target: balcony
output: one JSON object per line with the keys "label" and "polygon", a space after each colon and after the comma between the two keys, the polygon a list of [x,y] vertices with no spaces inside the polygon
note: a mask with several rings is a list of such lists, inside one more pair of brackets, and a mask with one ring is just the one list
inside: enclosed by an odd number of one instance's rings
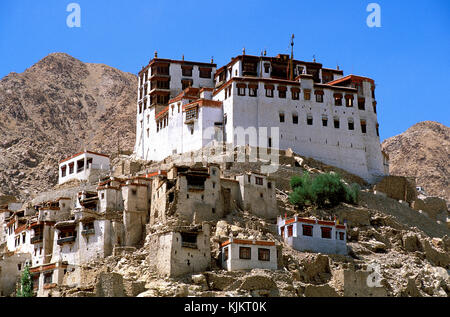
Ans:
{"label": "balcony", "polygon": [[39,243],[43,241],[43,236],[41,235],[36,236],[32,237],[30,241],[32,245],[33,244]]}
{"label": "balcony", "polygon": [[91,228],[93,229],[86,229],[81,231],[81,234],[84,235],[88,235],[95,234],[95,229]]}
{"label": "balcony", "polygon": [[76,237],[75,236],[71,236],[69,237],[61,238],[57,240],[57,244],[60,245],[62,245],[66,243],[73,243],[76,239]]}

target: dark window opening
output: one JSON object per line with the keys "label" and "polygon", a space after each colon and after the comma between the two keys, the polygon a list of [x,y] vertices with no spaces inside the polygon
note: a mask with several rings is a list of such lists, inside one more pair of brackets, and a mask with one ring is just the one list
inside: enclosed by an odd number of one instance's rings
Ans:
{"label": "dark window opening", "polygon": [[251,248],[249,247],[240,247],[239,250],[239,258],[242,259],[251,259]]}
{"label": "dark window opening", "polygon": [[328,119],[326,118],[322,118],[322,124],[325,128],[327,125]]}
{"label": "dark window opening", "polygon": [[339,232],[339,238],[340,240],[344,240],[345,234],[344,232]]}
{"label": "dark window opening", "polygon": [[313,226],[309,225],[302,225],[303,231],[303,235],[306,236],[311,236],[312,238],[313,234]]}
{"label": "dark window opening", "polygon": [[255,184],[259,185],[263,185],[263,178],[259,177],[255,177]]}
{"label": "dark window opening", "polygon": [[197,235],[196,233],[192,233],[182,232],[181,235],[181,241],[182,247],[197,248]]}
{"label": "dark window opening", "polygon": [[292,116],[293,124],[298,124],[298,115],[294,114]]}
{"label": "dark window opening", "polygon": [[340,127],[340,123],[339,119],[334,119],[334,128],[338,129]]}
{"label": "dark window opening", "polygon": [[313,125],[313,120],[312,116],[308,116],[307,119],[307,125]]}
{"label": "dark window opening", "polygon": [[188,175],[186,177],[188,188],[188,189],[191,188],[204,189],[206,179],[205,177]]}
{"label": "dark window opening", "polygon": [[322,238],[331,239],[331,233],[332,229],[328,227],[321,227]]}
{"label": "dark window opening", "polygon": [[358,109],[361,110],[365,110],[365,99],[363,98],[359,98],[358,101]]}
{"label": "dark window opening", "polygon": [[279,119],[282,124],[285,120],[284,121],[285,117],[284,119],[284,113],[280,113],[279,115]]}
{"label": "dark window opening", "polygon": [[316,102],[322,103],[323,101],[323,95],[321,94],[316,94]]}
{"label": "dark window opening", "polygon": [[354,130],[354,122],[348,122],[348,129],[350,130]]}
{"label": "dark window opening", "polygon": [[270,249],[260,248],[258,248],[258,260],[263,261],[270,261]]}
{"label": "dark window opening", "polygon": [[366,133],[366,129],[367,131],[366,126],[366,122],[365,121],[361,121],[361,129],[362,133]]}
{"label": "dark window opening", "polygon": [[223,250],[223,261],[227,261],[229,256],[229,247],[225,247]]}
{"label": "dark window opening", "polygon": [[270,89],[266,88],[266,97],[268,97],[272,98],[273,96],[273,89]]}

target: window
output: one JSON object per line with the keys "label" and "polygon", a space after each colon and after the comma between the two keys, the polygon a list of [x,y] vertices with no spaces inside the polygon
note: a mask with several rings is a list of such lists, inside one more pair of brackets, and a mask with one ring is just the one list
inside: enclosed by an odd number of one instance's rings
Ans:
{"label": "window", "polygon": [[264,197],[263,193],[260,193],[260,198],[264,198]]}
{"label": "window", "polygon": [[311,236],[312,238],[313,234],[313,226],[309,225],[302,225],[303,231],[303,236]]}
{"label": "window", "polygon": [[185,89],[192,86],[193,82],[193,80],[191,79],[183,79],[181,80],[182,86],[182,90],[186,90]]}
{"label": "window", "polygon": [[366,122],[365,120],[361,120],[361,129],[362,133],[366,133]]}
{"label": "window", "polygon": [[192,108],[186,111],[186,121],[192,119],[196,119],[197,117],[197,108],[195,107],[193,108]]}
{"label": "window", "polygon": [[309,89],[307,91],[305,88],[304,93],[304,100],[310,100],[311,93]]}
{"label": "window", "polygon": [[322,238],[331,239],[331,234],[332,228],[326,227],[321,227]]}
{"label": "window", "polygon": [[48,273],[44,274],[44,284],[51,284],[52,282],[52,273]]}
{"label": "window", "polygon": [[263,261],[270,261],[270,249],[260,248],[258,248],[258,260]]}
{"label": "window", "polygon": [[284,86],[278,86],[278,97],[280,98],[284,98],[282,99],[286,98],[286,87]]}
{"label": "window", "polygon": [[271,148],[272,146],[272,139],[270,136],[268,139],[268,147]]}
{"label": "window", "polygon": [[22,236],[22,243],[25,243],[26,239],[26,233],[23,233]]}
{"label": "window", "polygon": [[339,238],[340,240],[344,240],[345,234],[344,232],[339,232]]}
{"label": "window", "polygon": [[323,103],[323,92],[321,91],[316,91],[316,102]]}
{"label": "window", "polygon": [[285,120],[284,113],[279,113],[279,119],[281,123],[285,121],[284,118]]}
{"label": "window", "polygon": [[258,185],[263,185],[263,178],[259,177],[255,177],[255,184]]}
{"label": "window", "polygon": [[61,167],[61,177],[65,177],[66,175],[66,169],[67,169],[66,165],[65,165]]}
{"label": "window", "polygon": [[239,258],[242,259],[251,259],[251,248],[249,247],[240,247],[239,250]]}
{"label": "window", "polygon": [[257,87],[250,87],[249,85],[249,96],[254,97],[258,96],[257,95]]}
{"label": "window", "polygon": [[340,123],[339,118],[334,118],[334,128],[338,129],[340,127]]}
{"label": "window", "polygon": [[377,113],[376,106],[377,104],[375,100],[373,103],[373,109],[374,113]]}
{"label": "window", "polygon": [[248,175],[248,182],[251,183],[251,175]]}
{"label": "window", "polygon": [[69,174],[73,174],[74,172],[74,162],[70,163],[69,164]]}
{"label": "window", "polygon": [[270,71],[270,64],[269,63],[265,63],[264,66],[264,71],[265,73],[269,73]]}
{"label": "window", "polygon": [[223,250],[223,261],[227,261],[229,256],[229,247],[225,247]]}
{"label": "window", "polygon": [[210,68],[206,68],[200,67],[199,70],[199,74],[200,78],[211,78],[211,73],[212,69]]}
{"label": "window", "polygon": [[345,96],[346,98],[346,107],[353,107],[353,95],[347,95]]}
{"label": "window", "polygon": [[348,129],[350,130],[354,130],[354,124],[353,120],[349,120],[348,123]]}
{"label": "window", "polygon": [[313,119],[312,115],[307,115],[307,125],[313,125]]}
{"label": "window", "polygon": [[375,92],[373,88],[372,91],[372,99],[375,99]]}
{"label": "window", "polygon": [[299,100],[299,97],[300,89],[295,87],[292,87],[291,90],[292,100]]}
{"label": "window", "polygon": [[293,226],[291,225],[287,227],[288,231],[288,237],[294,236],[293,235]]}
{"label": "window", "polygon": [[376,133],[378,137],[379,135],[379,125],[377,122],[376,127]]}
{"label": "window", "polygon": [[245,87],[238,87],[238,95],[241,96],[245,96]]}
{"label": "window", "polygon": [[268,188],[271,189],[272,187],[272,186],[271,182],[268,182]]}
{"label": "window", "polygon": [[20,263],[17,265],[18,271],[21,271],[22,265]]}
{"label": "window", "polygon": [[358,109],[361,110],[365,110],[365,98],[358,98]]}
{"label": "window", "polygon": [[335,104],[337,106],[342,106],[342,94],[334,94]]}
{"label": "window", "polygon": [[322,117],[322,124],[325,128],[327,125],[328,119],[326,118],[328,117]]}
{"label": "window", "polygon": [[182,76],[192,76],[192,71],[193,67],[191,66],[181,66],[182,68]]}
{"label": "window", "polygon": [[272,85],[267,85],[265,86],[266,92],[266,97],[273,98],[273,92],[274,86]]}
{"label": "window", "polygon": [[215,208],[212,208],[212,212],[214,215],[215,211]]}
{"label": "window", "polygon": [[292,114],[292,118],[293,124],[298,124],[298,115],[296,114]]}

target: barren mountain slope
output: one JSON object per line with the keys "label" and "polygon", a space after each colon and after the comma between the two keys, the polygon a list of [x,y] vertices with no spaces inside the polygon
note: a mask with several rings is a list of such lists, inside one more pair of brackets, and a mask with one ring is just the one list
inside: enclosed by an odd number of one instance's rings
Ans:
{"label": "barren mountain slope", "polygon": [[49,188],[57,183],[57,164],[59,160],[84,148],[91,150],[112,153],[117,151],[117,136],[119,131],[121,150],[131,150],[134,144],[135,128],[135,109],[137,78],[132,74],[123,72],[105,65],[84,63],[64,53],[54,53],[46,57],[20,74],[12,72],[0,81],[0,193],[16,195],[25,198],[32,194]]}
{"label": "barren mountain slope", "polygon": [[382,149],[389,154],[390,160],[390,171],[391,175],[412,176],[416,177],[417,185],[423,186],[428,195],[432,195],[439,196],[446,199],[448,204],[450,201],[450,128],[436,122],[429,121],[425,121],[416,124],[403,133],[385,140],[382,144]]}

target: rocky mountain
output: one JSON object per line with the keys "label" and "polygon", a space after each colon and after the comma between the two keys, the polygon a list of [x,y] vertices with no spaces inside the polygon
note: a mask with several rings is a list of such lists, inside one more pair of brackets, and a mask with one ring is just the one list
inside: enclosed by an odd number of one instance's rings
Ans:
{"label": "rocky mountain", "polygon": [[448,204],[450,200],[450,128],[437,122],[425,121],[416,124],[403,133],[385,140],[382,144],[382,149],[388,153],[390,158],[390,174],[395,175],[416,177],[416,182],[418,186],[423,186],[428,195],[439,196],[446,199]]}
{"label": "rocky mountain", "polygon": [[91,150],[111,154],[118,151],[118,141],[121,150],[133,150],[135,134],[135,109],[137,77],[102,64],[84,63],[64,53],[52,53],[22,73],[11,73],[0,80],[0,193],[14,195],[24,199],[34,194],[52,187],[56,184],[58,161],[85,148]]}

